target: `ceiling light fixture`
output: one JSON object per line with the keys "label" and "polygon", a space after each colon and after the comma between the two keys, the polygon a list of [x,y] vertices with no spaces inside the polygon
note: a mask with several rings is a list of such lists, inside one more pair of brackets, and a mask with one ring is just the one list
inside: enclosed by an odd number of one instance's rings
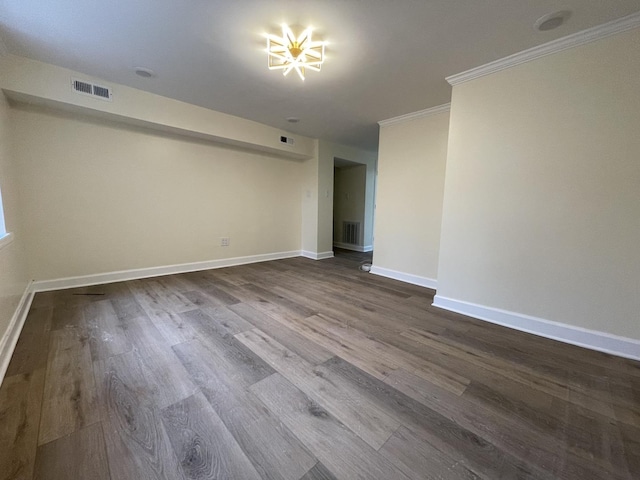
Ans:
{"label": "ceiling light fixture", "polygon": [[323,62],[325,58],[324,52],[325,42],[319,41],[312,41],[312,31],[310,27],[305,29],[297,38],[293,33],[290,27],[283,23],[282,28],[282,36],[266,34],[267,41],[268,65],[269,70],[282,69],[285,76],[295,69],[301,79],[305,80],[305,69],[309,69],[315,71],[320,71]]}

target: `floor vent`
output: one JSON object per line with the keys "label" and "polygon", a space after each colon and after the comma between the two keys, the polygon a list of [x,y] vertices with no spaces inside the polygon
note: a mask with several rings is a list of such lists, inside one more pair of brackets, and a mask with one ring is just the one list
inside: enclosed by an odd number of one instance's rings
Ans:
{"label": "floor vent", "polygon": [[360,222],[343,221],[342,239],[342,243],[349,244],[357,245],[359,243],[360,233]]}
{"label": "floor vent", "polygon": [[111,88],[105,86],[93,84],[88,82],[73,78],[72,77],[71,82],[72,90],[76,93],[101,99],[101,100],[112,101],[112,93]]}

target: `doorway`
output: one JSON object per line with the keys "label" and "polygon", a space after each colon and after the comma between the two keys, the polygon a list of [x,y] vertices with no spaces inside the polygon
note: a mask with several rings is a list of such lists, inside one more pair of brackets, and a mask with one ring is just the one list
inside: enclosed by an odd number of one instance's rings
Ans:
{"label": "doorway", "polygon": [[333,237],[333,248],[359,252],[371,252],[373,248],[373,213],[375,174],[365,164],[335,157],[334,162]]}

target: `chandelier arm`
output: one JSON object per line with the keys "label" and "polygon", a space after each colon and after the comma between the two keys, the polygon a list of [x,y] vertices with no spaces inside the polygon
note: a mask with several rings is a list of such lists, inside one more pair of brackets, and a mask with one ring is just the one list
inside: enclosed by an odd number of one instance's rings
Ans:
{"label": "chandelier arm", "polygon": [[297,38],[294,34],[290,27],[283,23],[282,28],[282,37],[269,34],[265,35],[267,39],[268,69],[273,70],[279,69],[283,70],[283,75],[287,76],[292,70],[296,71],[301,80],[305,80],[305,68],[315,71],[319,71],[324,60],[325,43],[320,41],[312,41],[312,28],[305,29]]}

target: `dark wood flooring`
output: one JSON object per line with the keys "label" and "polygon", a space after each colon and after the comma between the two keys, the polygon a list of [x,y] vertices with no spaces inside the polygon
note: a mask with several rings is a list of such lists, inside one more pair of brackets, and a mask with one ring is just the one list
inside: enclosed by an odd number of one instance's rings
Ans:
{"label": "dark wood flooring", "polygon": [[0,479],[304,479],[640,479],[640,364],[514,331],[431,307],[433,291],[360,272],[357,266],[371,257],[350,253],[320,262],[299,258],[179,275],[37,294],[0,391]]}

